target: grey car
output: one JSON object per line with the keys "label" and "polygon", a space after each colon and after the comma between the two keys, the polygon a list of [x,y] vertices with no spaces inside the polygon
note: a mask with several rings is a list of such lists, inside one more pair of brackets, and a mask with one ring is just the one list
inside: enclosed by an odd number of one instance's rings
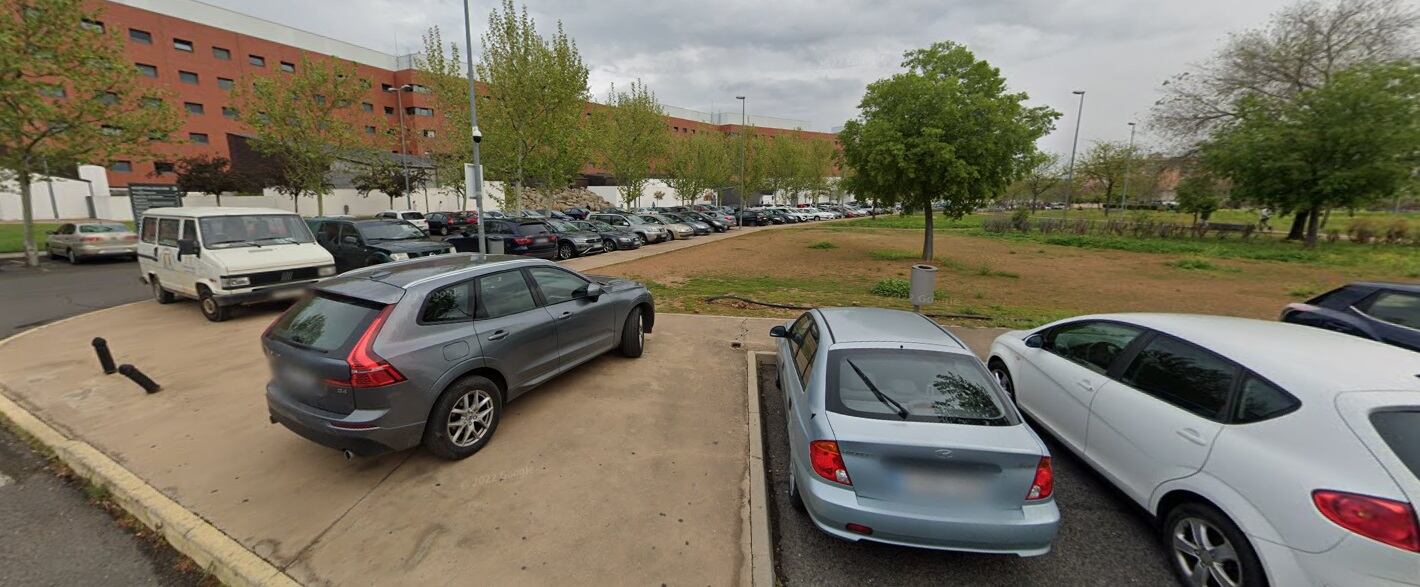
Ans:
{"label": "grey car", "polygon": [[660,215],[690,226],[692,227],[695,236],[701,236],[710,234],[715,231],[711,225],[703,220],[688,213],[677,213],[667,212]]}
{"label": "grey car", "polygon": [[957,338],[922,314],[874,308],[828,308],[808,311],[788,326],[776,326],[770,334],[778,339],[779,382],[784,394],[789,442],[790,496],[824,532],[848,540],[865,540],[932,549],[1038,556],[1048,553],[1061,518],[1053,496],[1053,469],[1047,447],[1027,425],[981,361]]}
{"label": "grey car", "polygon": [[589,216],[589,220],[604,222],[615,227],[629,230],[636,234],[641,240],[641,245],[656,243],[672,239],[671,234],[665,226],[659,223],[651,223],[645,220],[638,215],[613,213],[598,213]]}
{"label": "grey car", "polygon": [[270,418],[309,440],[355,455],[367,456],[421,445],[440,458],[463,459],[480,450],[493,436],[507,403],[548,380],[606,352],[616,350],[626,357],[639,357],[655,319],[653,298],[643,285],[629,280],[585,276],[547,261],[519,256],[491,255],[481,261],[476,254],[455,253],[369,267],[322,281],[271,325],[261,339],[273,373],[265,391]]}
{"label": "grey car", "polygon": [[661,226],[667,231],[670,240],[682,239],[686,239],[690,238],[696,234],[695,228],[676,219],[660,214],[640,214],[636,216],[648,223]]}

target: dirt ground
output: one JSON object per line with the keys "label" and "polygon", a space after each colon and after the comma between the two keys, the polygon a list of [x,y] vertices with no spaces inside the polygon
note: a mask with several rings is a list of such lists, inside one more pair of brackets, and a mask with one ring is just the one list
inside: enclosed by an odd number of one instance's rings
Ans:
{"label": "dirt ground", "polygon": [[[1194,312],[1274,319],[1284,305],[1366,276],[1350,270],[1295,263],[1208,259],[1208,269],[1186,269],[1168,265],[1185,257],[1012,242],[968,236],[938,235],[934,243],[938,268],[938,302],[926,311],[990,315],[990,321],[946,321],[966,324],[1020,327],[1075,314],[1128,311]],[[849,230],[821,227],[805,228],[766,232],[601,268],[596,272],[640,279],[653,286],[661,311],[789,316],[795,311],[767,309],[734,302],[704,302],[705,296],[734,293],[765,301],[811,305],[850,304],[907,307],[907,300],[871,294],[873,284],[884,278],[907,278],[923,240],[919,231],[883,229]],[[834,248],[809,248],[824,241]]]}

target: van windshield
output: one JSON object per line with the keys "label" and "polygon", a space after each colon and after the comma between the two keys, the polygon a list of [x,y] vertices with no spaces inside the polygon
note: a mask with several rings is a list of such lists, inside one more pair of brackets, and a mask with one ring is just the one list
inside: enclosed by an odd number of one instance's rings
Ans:
{"label": "van windshield", "polygon": [[267,214],[263,215],[218,216],[200,218],[201,234],[204,246],[210,249],[307,243],[314,240],[309,228],[296,214]]}

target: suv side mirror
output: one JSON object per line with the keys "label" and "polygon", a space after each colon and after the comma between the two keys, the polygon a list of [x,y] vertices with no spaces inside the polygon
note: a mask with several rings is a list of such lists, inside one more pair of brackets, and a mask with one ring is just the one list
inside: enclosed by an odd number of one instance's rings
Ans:
{"label": "suv side mirror", "polygon": [[592,300],[596,300],[604,293],[602,285],[598,283],[589,283],[586,289],[586,297]]}
{"label": "suv side mirror", "polygon": [[1034,334],[1023,340],[1026,347],[1039,349],[1043,347],[1044,339],[1043,334]]}
{"label": "suv side mirror", "polygon": [[359,241],[358,238],[352,235],[348,235],[341,238],[341,243],[348,245],[358,245]]}
{"label": "suv side mirror", "polygon": [[185,255],[201,256],[197,241],[193,239],[183,239],[178,241],[177,253],[178,259]]}
{"label": "suv side mirror", "polygon": [[788,338],[788,332],[786,328],[782,325],[778,325],[771,328],[769,332],[769,336],[776,338]]}

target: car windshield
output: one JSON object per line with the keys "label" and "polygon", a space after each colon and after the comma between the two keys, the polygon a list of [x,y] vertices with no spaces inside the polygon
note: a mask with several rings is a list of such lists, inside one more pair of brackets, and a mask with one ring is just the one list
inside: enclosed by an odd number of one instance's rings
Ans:
{"label": "car windshield", "polygon": [[600,231],[615,231],[615,228],[608,224],[604,222],[598,221],[587,221],[586,224],[590,225],[594,229]]}
{"label": "car windshield", "polygon": [[425,238],[424,233],[418,228],[404,221],[384,221],[382,222],[373,222],[361,223],[357,225],[361,236],[367,241],[410,240]]}
{"label": "car windshield", "polygon": [[294,214],[265,214],[253,215],[215,216],[201,218],[199,222],[203,243],[206,248],[215,249],[255,246],[266,246],[276,244],[291,244],[308,243],[314,240],[309,228],[301,218]]}
{"label": "car windshield", "polygon": [[[832,350],[829,355],[826,405],[830,411],[865,418],[992,426],[1012,425],[1016,423],[1011,413],[1002,405],[990,376],[974,357],[955,353],[891,349]],[[898,404],[908,413],[906,419],[899,416]]]}
{"label": "car windshield", "polygon": [[115,224],[90,224],[80,225],[78,232],[83,233],[101,233],[128,232],[132,231],[126,225],[114,223]]}
{"label": "car windshield", "polygon": [[646,215],[642,215],[638,217],[644,222],[652,224],[664,224],[659,218],[652,216]]}
{"label": "car windshield", "polygon": [[580,230],[578,227],[566,221],[558,220],[547,220],[547,224],[551,225],[557,232],[576,232]]}
{"label": "car windshield", "polygon": [[1420,478],[1420,408],[1411,407],[1402,409],[1381,411],[1371,414],[1370,420],[1378,433],[1386,443],[1412,473]]}

